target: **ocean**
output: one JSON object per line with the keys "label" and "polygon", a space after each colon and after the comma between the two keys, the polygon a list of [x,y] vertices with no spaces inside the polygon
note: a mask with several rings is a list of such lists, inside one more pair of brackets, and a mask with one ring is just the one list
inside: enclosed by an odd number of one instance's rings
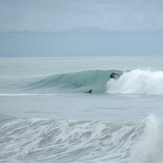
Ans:
{"label": "ocean", "polygon": [[[163,163],[163,65],[163,57],[159,56],[155,57],[149,56],[124,56],[120,57],[81,57],[76,58],[72,57],[52,58],[0,58],[0,162],[3,163]],[[119,74],[114,80],[109,77],[112,72]],[[84,93],[91,89],[93,93]]]}

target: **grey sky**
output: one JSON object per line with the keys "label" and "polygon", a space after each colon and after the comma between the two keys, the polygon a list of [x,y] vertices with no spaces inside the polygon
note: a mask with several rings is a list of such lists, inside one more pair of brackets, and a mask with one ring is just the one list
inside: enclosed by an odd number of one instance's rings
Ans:
{"label": "grey sky", "polygon": [[163,0],[0,0],[0,31],[23,31],[27,30],[32,31],[59,31],[66,30],[71,28],[80,27],[97,27],[109,30],[163,30]]}

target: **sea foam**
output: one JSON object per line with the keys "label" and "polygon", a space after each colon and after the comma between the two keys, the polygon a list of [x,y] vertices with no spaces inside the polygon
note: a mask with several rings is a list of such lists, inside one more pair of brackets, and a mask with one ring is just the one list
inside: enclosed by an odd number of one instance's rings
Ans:
{"label": "sea foam", "polygon": [[117,80],[112,79],[107,82],[107,93],[113,93],[130,94],[137,94],[156,95],[163,95],[163,71],[157,71],[143,70],[138,69],[127,72],[126,72]]}
{"label": "sea foam", "polygon": [[161,122],[158,118],[153,115],[151,115],[148,117],[143,121],[145,125],[144,131],[142,135],[132,148],[131,153],[130,162],[133,163],[162,163],[163,161],[162,152],[163,154],[163,126]]}
{"label": "sea foam", "polygon": [[70,163],[97,163],[101,162],[106,163],[110,162],[113,163],[162,163],[163,143],[163,133],[162,135],[163,128],[162,123],[153,115],[152,115],[137,123],[115,123],[100,121],[85,121],[63,120],[59,120],[35,118],[12,118],[4,116],[0,116],[0,134],[1,138],[0,145],[0,162],[12,162],[16,163],[19,161],[23,163],[29,161],[42,162],[46,163],[53,162],[60,163],[65,162]]}

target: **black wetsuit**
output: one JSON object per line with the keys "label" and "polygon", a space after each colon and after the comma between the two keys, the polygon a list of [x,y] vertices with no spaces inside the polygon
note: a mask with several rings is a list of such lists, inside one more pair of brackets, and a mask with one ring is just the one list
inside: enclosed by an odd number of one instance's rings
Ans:
{"label": "black wetsuit", "polygon": [[88,91],[84,93],[92,93],[92,89],[88,90],[90,91]]}
{"label": "black wetsuit", "polygon": [[119,76],[119,75],[113,72],[110,76],[110,78],[112,78],[117,79],[113,76],[115,75]]}

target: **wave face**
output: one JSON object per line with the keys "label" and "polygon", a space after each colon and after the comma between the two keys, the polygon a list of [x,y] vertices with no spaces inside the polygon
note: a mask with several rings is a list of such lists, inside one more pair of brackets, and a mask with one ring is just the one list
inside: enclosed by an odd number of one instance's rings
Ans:
{"label": "wave face", "polygon": [[119,74],[120,76],[123,72],[119,70],[106,70],[108,71],[100,70],[89,70],[91,71],[86,71],[71,73],[55,75],[43,78],[31,83],[30,86],[35,89],[38,88],[53,88],[51,87],[62,89],[60,88],[69,89],[82,89],[80,90],[86,89],[90,89],[99,90],[103,91],[106,90],[106,84],[109,79],[110,74],[114,71],[114,72]]}
{"label": "wave face", "polygon": [[110,162],[115,163],[150,163],[162,163],[163,143],[163,126],[155,116],[150,116],[138,123],[112,123],[100,121],[81,121],[59,120],[40,119],[34,118],[26,119],[6,117],[1,115],[0,118],[0,162],[10,162],[14,163],[31,162],[42,162],[47,163],[51,162],[60,163],[94,163],[101,162],[106,163]]}
{"label": "wave face", "polygon": [[124,72],[120,77],[118,80],[111,80],[107,82],[107,91],[108,93],[112,93],[131,94],[136,94],[155,95],[163,95],[163,71],[156,71],[144,70],[136,69],[138,70],[133,70],[128,72]]}

